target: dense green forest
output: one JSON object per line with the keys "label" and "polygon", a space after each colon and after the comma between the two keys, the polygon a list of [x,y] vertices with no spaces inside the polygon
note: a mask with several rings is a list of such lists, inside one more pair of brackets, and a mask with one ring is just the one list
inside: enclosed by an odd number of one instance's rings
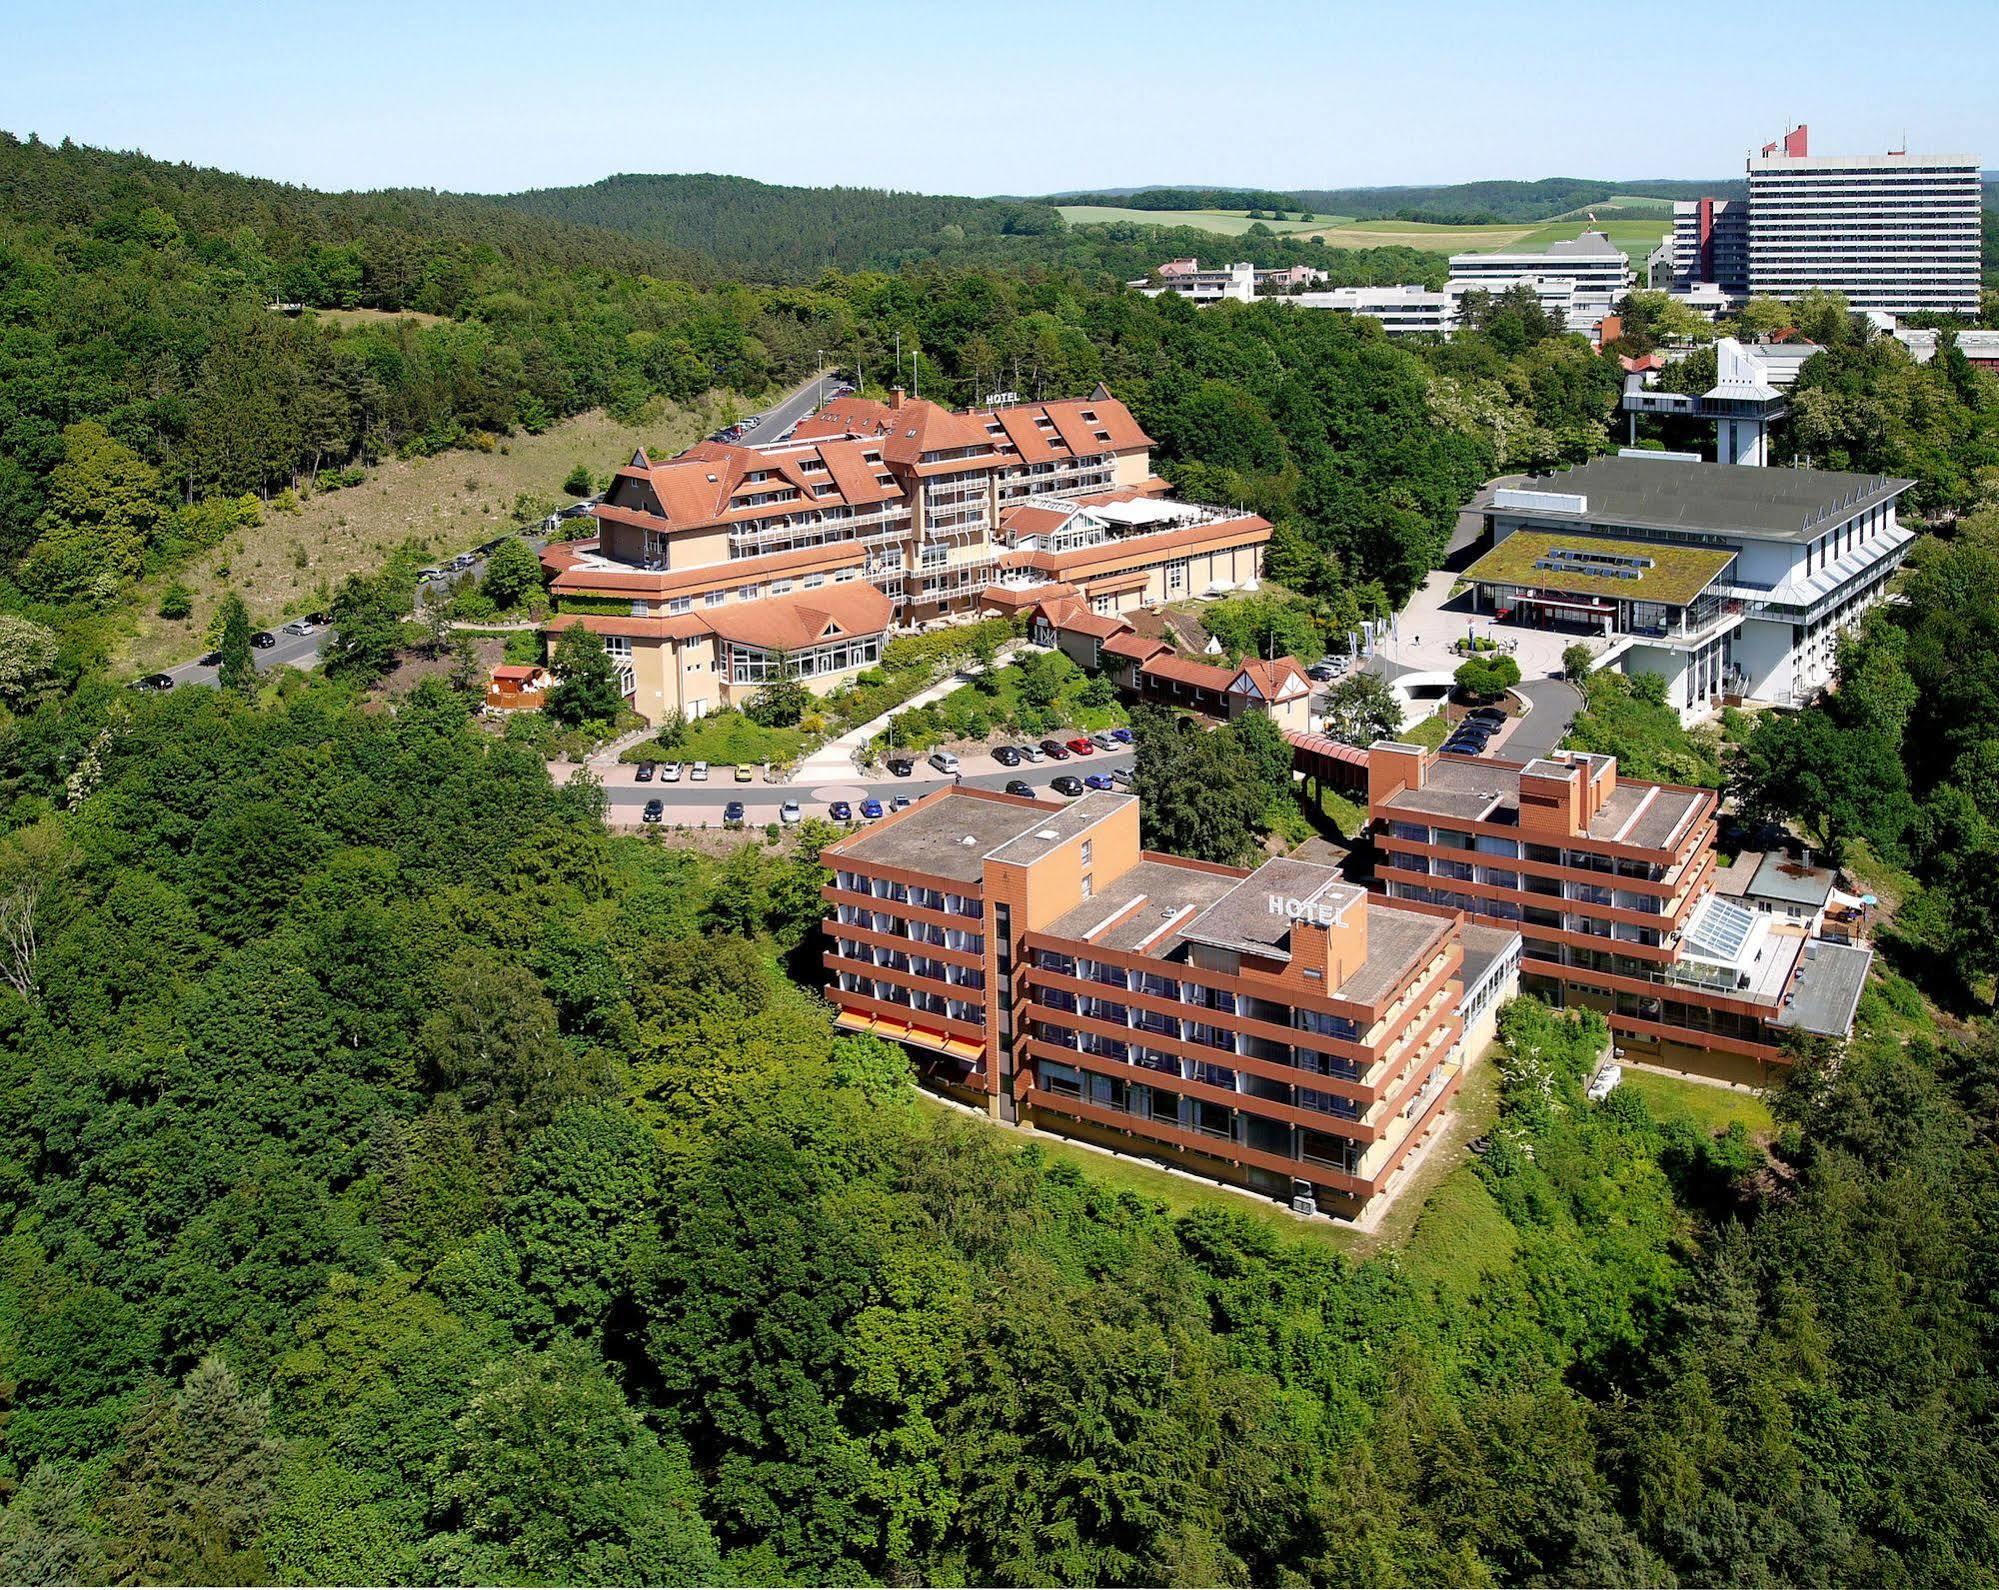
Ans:
{"label": "dense green forest", "polygon": [[1409,1253],[1357,1262],[1242,1213],[1166,1214],[917,1100],[898,1050],[844,1038],[780,970],[819,913],[812,847],[784,856],[754,843],[721,860],[605,832],[588,783],[554,790],[537,755],[473,730],[462,698],[431,682],[384,714],[358,710],[338,682],[296,684],[254,706],[212,691],[127,703],[99,686],[15,724],[1,747],[16,799],[0,860],[10,932],[0,1000],[0,1578],[137,1582],[1992,1583],[1995,1050],[1985,1039],[1940,1046],[1874,1000],[1867,1032],[1838,1059],[1806,1056],[1773,1149],[1651,1113],[1635,1094],[1582,1098],[1601,1034],[1519,1003],[1507,1015],[1500,1124]]}
{"label": "dense green forest", "polygon": [[[1497,1123],[1406,1244],[1363,1259],[1247,1210],[1173,1214],[919,1098],[900,1050],[835,1034],[811,987],[824,832],[707,850],[609,834],[591,781],[555,787],[529,723],[503,737],[475,726],[476,677],[364,694],[401,636],[408,570],[343,591],[334,677],[137,697],[104,679],[91,650],[137,571],[171,562],[266,492],[312,490],[370,460],[722,386],[759,391],[833,349],[881,385],[898,335],[926,395],[1073,394],[1103,380],[1129,401],[1183,488],[1273,516],[1272,571],[1326,622],[1400,594],[1433,564],[1460,502],[1488,475],[1602,449],[1620,369],[1506,294],[1447,346],[1392,345],[1373,325],[1268,302],[1204,310],[1119,289],[1112,231],[1093,261],[926,259],[760,286],[652,243],[431,195],[327,196],[95,151],[0,140],[0,974],[0,1581],[30,1583],[1996,1583],[1999,1044],[1983,1020],[1943,1030],[1910,981],[1879,979],[1852,1044],[1800,1051],[1769,1144],[1583,1089],[1604,1034],[1520,1001],[1505,1016]],[[1836,695],[1754,731],[1733,774],[1743,800],[1872,867],[1904,893],[1884,959],[1968,1016],[1989,1012],[1999,864],[1999,566],[1993,381],[1947,356],[1921,374],[1843,324],[1800,386],[1812,447],[1919,477],[1941,533],[1845,658]],[[1643,741],[1655,702],[1591,696],[1592,734]],[[1247,733],[1208,748],[1215,777],[1247,784],[1258,747]],[[356,326],[309,312],[357,307],[437,317]]]}
{"label": "dense green forest", "polygon": [[[1137,279],[1166,258],[1218,248],[1216,235],[1197,229],[1124,223],[1071,227],[1043,201],[938,197],[867,189],[786,187],[714,175],[624,175],[585,186],[508,195],[494,202],[528,213],[704,252],[732,271],[756,280],[814,284],[829,270],[897,269],[908,264],[1051,266]],[[1447,268],[1443,256],[1401,247],[1357,250],[1336,249],[1301,238],[1253,236],[1228,240],[1230,258],[1250,258],[1263,267],[1306,263],[1327,271],[1334,284],[1365,285],[1417,280],[1440,286]]]}

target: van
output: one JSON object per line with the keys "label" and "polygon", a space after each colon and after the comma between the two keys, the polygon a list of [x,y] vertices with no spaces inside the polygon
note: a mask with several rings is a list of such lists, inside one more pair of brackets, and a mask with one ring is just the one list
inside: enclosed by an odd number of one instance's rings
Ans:
{"label": "van", "polygon": [[929,758],[929,763],[941,773],[954,776],[958,774],[960,769],[960,760],[956,754],[946,751],[936,751]]}

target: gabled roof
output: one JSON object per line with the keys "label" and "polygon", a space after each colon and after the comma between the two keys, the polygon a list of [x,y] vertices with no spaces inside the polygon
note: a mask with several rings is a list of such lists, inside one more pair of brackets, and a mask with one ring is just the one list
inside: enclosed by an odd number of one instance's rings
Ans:
{"label": "gabled roof", "polygon": [[1309,680],[1294,658],[1286,657],[1272,661],[1249,659],[1244,661],[1231,685],[1232,690],[1246,682],[1249,689],[1264,700],[1278,701],[1295,694],[1300,688],[1309,692]]}
{"label": "gabled roof", "polygon": [[1103,641],[1101,649],[1105,652],[1143,662],[1171,649],[1163,642],[1153,637],[1140,635],[1127,630]]}
{"label": "gabled roof", "polygon": [[883,633],[892,621],[892,602],[872,584],[855,581],[819,590],[728,604],[705,610],[701,616],[710,630],[725,640],[768,650],[800,650],[829,641]]}

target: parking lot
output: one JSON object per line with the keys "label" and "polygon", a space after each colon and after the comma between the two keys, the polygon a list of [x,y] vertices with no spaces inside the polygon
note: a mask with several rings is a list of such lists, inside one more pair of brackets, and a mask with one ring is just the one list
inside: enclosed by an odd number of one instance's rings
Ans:
{"label": "parking lot", "polygon": [[[764,768],[710,767],[704,780],[688,765],[658,764],[651,779],[641,779],[641,763],[594,769],[602,777],[614,827],[644,826],[647,804],[659,802],[654,821],[663,826],[714,827],[729,821],[729,804],[740,803],[745,825],[792,820],[784,810],[788,802],[797,806],[797,820],[814,816],[835,821],[868,820],[866,802],[877,801],[885,815],[897,798],[912,801],[939,788],[961,785],[1030,794],[1037,798],[1072,798],[1088,787],[1128,788],[1134,756],[1128,744],[1113,750],[1096,748],[1058,760],[1047,755],[1009,767],[988,751],[959,754],[955,773],[946,771],[924,756],[910,759],[908,774],[898,774],[885,767],[848,778],[832,778],[809,785],[770,781]],[[573,766],[552,768],[559,781],[575,774]],[[835,810],[844,801],[850,815],[843,818]],[[1075,780],[1075,791],[1057,780]]]}

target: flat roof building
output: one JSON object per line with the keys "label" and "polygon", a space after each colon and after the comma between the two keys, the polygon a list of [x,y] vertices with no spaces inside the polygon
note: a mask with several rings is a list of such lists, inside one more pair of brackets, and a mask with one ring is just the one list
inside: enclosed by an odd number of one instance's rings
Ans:
{"label": "flat roof building", "polygon": [[1761,1082],[1790,1029],[1839,1039],[1848,1035],[1872,951],[1815,939],[1808,925],[1776,912],[1758,912],[1716,890],[1716,793],[1708,790],[1620,779],[1614,757],[1563,752],[1524,763],[1443,755],[1412,745],[1378,741],[1369,754],[1369,807],[1379,881],[1390,899],[1465,912],[1522,935],[1522,989],[1556,1004],[1600,1009],[1625,1048],[1665,1063]]}
{"label": "flat roof building", "polygon": [[[1136,798],[1100,792],[1065,805],[959,788],[939,792],[827,848],[826,992],[841,1028],[894,1038],[919,1052],[927,1082],[1006,1120],[1149,1156],[1304,1207],[1355,1212],[1390,1188],[1411,1154],[1441,1120],[1465,1066],[1465,929],[1458,913],[1375,898],[1324,865],[1286,858],[1245,870],[1142,851]],[[1476,1018],[1511,993],[1518,966],[1516,935],[1480,936]]]}
{"label": "flat roof building", "polygon": [[1461,316],[1463,294],[1476,289],[1497,294],[1523,282],[1534,288],[1548,308],[1562,316],[1567,330],[1592,334],[1631,288],[1633,277],[1629,257],[1602,232],[1588,229],[1573,239],[1555,242],[1543,250],[1456,254],[1451,257],[1448,291],[1458,303]]}
{"label": "flat roof building", "polygon": [[1597,662],[1666,678],[1669,701],[1688,719],[1702,716],[1726,695],[1789,705],[1804,701],[1830,681],[1837,638],[1879,600],[1915,537],[1897,522],[1897,502],[1912,482],[1893,477],[1807,469],[1749,469],[1653,453],[1601,458],[1496,492],[1486,516],[1493,546],[1466,571],[1478,609],[1509,620],[1606,636],[1611,644]]}
{"label": "flat roof building", "polygon": [[1673,250],[1675,291],[1710,283],[1735,299],[1760,294],[1788,300],[1811,288],[1842,292],[1856,312],[1977,314],[1981,282],[1982,168],[1973,155],[1917,155],[1895,150],[1881,155],[1828,158],[1809,155],[1808,129],[1800,125],[1746,161],[1746,199],[1702,199],[1675,204]]}

